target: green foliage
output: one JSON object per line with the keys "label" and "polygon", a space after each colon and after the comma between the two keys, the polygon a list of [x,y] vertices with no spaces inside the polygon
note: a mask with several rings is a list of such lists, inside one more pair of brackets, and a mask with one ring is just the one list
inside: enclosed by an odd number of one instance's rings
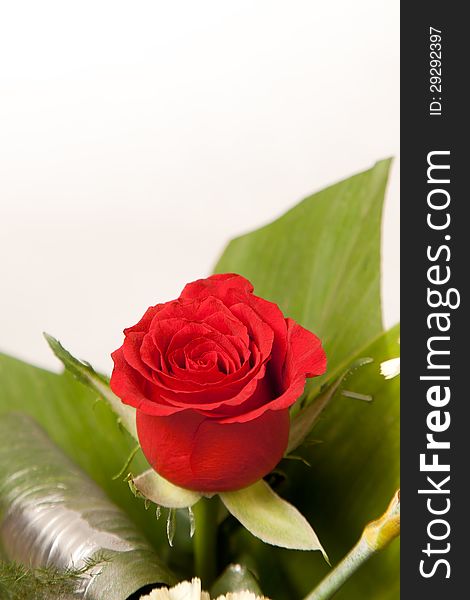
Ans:
{"label": "green foliage", "polygon": [[[355,361],[338,377],[329,385],[316,396],[315,400],[305,406],[292,417],[290,430],[288,447],[286,453],[286,458],[302,458],[291,454],[290,453],[303,443],[312,430],[314,425],[338,390],[342,385],[344,380],[358,368],[373,361],[371,357],[364,357]],[[350,394],[353,392],[342,392]]]}
{"label": "green foliage", "polygon": [[[119,426],[115,415],[98,394],[86,388],[67,372],[59,375],[35,367],[10,357],[0,354],[0,415],[13,410],[26,412],[37,420],[56,443],[87,473],[102,487],[116,504],[125,510],[139,527],[153,542],[162,553],[168,552],[164,525],[156,521],[154,514],[145,511],[132,495],[127,484],[121,481],[113,481],[113,476],[120,471],[135,446],[135,440]],[[148,464],[140,452],[133,461],[133,469],[137,472],[147,470]]]}
{"label": "green foliage", "polygon": [[32,569],[20,564],[0,561],[0,599],[5,600],[74,600],[79,597],[75,593],[78,581],[93,565],[86,565],[83,569],[75,570],[60,571],[52,567],[40,569]]}
{"label": "green foliage", "polygon": [[19,413],[9,413],[0,417],[0,527],[4,536],[4,549],[13,560],[31,562],[32,566],[45,566],[50,563],[69,567],[72,555],[77,568],[85,561],[96,560],[99,565],[99,573],[87,583],[87,597],[91,600],[126,600],[128,596],[145,585],[162,583],[169,584],[174,581],[173,576],[159,560],[156,554],[124,512],[114,505],[97,485],[91,480],[53,444],[43,430],[29,416]]}
{"label": "green foliage", "polygon": [[118,417],[120,424],[137,440],[137,433],[135,421],[135,409],[122,403],[118,397],[111,391],[107,378],[96,372],[90,364],[77,359],[61,345],[58,340],[46,333],[45,332],[44,336],[51,349],[59,360],[63,363],[65,367],[76,379],[95,392],[109,404],[113,411]]}

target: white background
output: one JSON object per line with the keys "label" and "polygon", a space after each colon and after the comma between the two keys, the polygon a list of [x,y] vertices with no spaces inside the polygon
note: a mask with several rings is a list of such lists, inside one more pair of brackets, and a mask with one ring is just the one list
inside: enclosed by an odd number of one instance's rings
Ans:
{"label": "white background", "polygon": [[[380,158],[399,155],[398,0],[277,1],[273,0],[193,1],[13,1],[0,6],[0,350],[49,368],[59,368],[42,338],[43,329],[58,337],[74,354],[109,372],[109,353],[121,343],[123,327],[134,324],[149,305],[176,297],[185,282],[207,275],[228,239],[274,219],[304,196],[367,167]],[[398,321],[398,191],[396,162],[386,202],[383,255],[384,316],[387,326]]]}

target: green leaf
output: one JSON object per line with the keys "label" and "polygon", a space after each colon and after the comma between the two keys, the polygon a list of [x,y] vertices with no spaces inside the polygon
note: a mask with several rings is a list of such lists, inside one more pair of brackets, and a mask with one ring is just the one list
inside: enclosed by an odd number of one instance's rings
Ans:
{"label": "green leaf", "polygon": [[[271,224],[234,240],[228,246],[215,268],[215,272],[236,272],[248,278],[254,285],[256,294],[277,303],[286,315],[295,319],[322,339],[328,358],[328,379],[336,376],[346,369],[353,356],[382,331],[380,299],[380,237],[382,208],[390,164],[390,159],[378,163],[371,169],[340,182],[307,198]],[[311,380],[309,387],[312,398],[325,380],[325,376]]]}
{"label": "green leaf", "polygon": [[370,358],[361,358],[356,361],[323,392],[318,395],[315,400],[302,409],[292,418],[290,430],[288,447],[286,451],[286,457],[289,458],[289,453],[298,447],[305,439],[311,431],[316,421],[332,399],[340,386],[347,377],[356,369],[374,360]]}
{"label": "green leaf", "polygon": [[0,527],[4,549],[9,559],[34,567],[54,566],[60,569],[82,568],[95,560],[95,567],[90,569],[80,588],[90,600],[125,600],[145,586],[172,583],[174,579],[170,572],[166,569],[126,515],[108,499],[101,489],[93,482],[51,442],[43,430],[29,416],[18,413],[9,413],[0,417]]}
{"label": "green leaf", "polygon": [[187,508],[193,506],[202,497],[199,493],[184,489],[173,484],[151,469],[132,479],[133,483],[137,491],[144,497],[158,505],[168,508]]}
{"label": "green leaf", "polygon": [[[127,484],[121,481],[113,481],[113,476],[121,470],[135,446],[135,440],[123,429],[119,427],[115,414],[105,402],[97,401],[100,396],[80,383],[69,373],[56,374],[32,366],[10,357],[0,354],[0,415],[13,410],[26,412],[38,421],[57,445],[63,449],[76,463],[102,487],[113,501],[126,511],[133,520],[161,552],[165,552],[167,547],[164,523],[156,521],[154,514],[145,511],[142,503],[137,501],[131,493]],[[150,467],[140,451],[133,461],[135,471],[142,472]]]}
{"label": "green leaf", "polygon": [[291,549],[304,550],[320,550],[328,561],[328,559],[314,531],[308,522],[296,508],[278,496],[265,481],[261,480],[254,484],[237,491],[220,493],[220,498],[230,513],[252,534],[266,543]]}
{"label": "green leaf", "polygon": [[106,378],[95,372],[91,365],[78,360],[60,344],[60,342],[48,334],[44,333],[45,338],[56,357],[63,363],[66,369],[76,377],[76,379],[98,393],[109,405],[118,418],[123,427],[138,441],[136,426],[136,412],[133,407],[123,404],[119,398],[113,393]]}

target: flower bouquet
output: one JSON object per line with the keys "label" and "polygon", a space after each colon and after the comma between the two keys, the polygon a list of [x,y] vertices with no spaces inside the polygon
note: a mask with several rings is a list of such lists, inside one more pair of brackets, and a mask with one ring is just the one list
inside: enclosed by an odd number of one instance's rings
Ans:
{"label": "flower bouquet", "polygon": [[380,245],[381,217],[390,161],[381,161],[372,168],[308,197],[270,225],[231,241],[211,274],[183,286],[177,299],[149,298],[150,309],[135,307],[135,325],[125,328],[122,345],[111,353],[115,365],[110,378],[73,356],[57,339],[46,333],[47,343],[66,368],[61,376],[1,355],[0,362],[0,596],[1,600],[67,598],[98,600],[241,600],[354,599],[395,600],[398,596],[398,546],[399,523],[398,460],[399,428],[398,327],[383,331],[380,296]]}

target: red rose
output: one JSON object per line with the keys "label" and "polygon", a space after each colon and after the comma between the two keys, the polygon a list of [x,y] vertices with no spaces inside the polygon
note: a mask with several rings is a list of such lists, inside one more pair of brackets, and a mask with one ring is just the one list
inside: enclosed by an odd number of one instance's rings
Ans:
{"label": "red rose", "polygon": [[289,408],[302,394],[307,377],[324,374],[326,367],[326,357],[318,338],[291,319],[286,319],[276,305],[254,295],[251,283],[237,274],[217,275],[188,284],[177,300],[149,308],[137,325],[124,330],[125,338],[122,347],[113,353],[114,367],[110,386],[123,402],[137,408],[137,430],[142,449],[151,466],[165,478],[177,485],[199,491],[218,492],[239,489],[260,479],[276,466],[286,450],[289,431]]}

